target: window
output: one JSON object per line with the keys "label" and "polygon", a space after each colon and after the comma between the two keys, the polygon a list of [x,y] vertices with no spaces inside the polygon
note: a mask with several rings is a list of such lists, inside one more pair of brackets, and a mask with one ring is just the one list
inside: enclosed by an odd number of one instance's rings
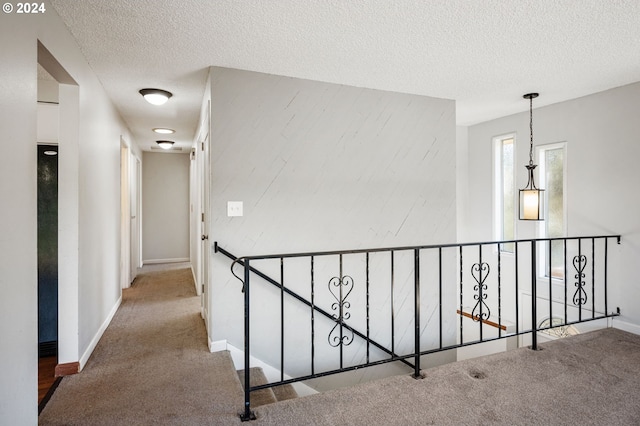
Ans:
{"label": "window", "polygon": [[[495,196],[495,236],[497,240],[510,240],[515,239],[515,226],[516,212],[515,199],[516,195],[514,171],[515,155],[515,135],[511,134],[494,138],[494,182],[495,188],[494,192]],[[514,243],[500,244],[500,251],[507,252],[513,253],[514,249]]]}
{"label": "window", "polygon": [[[545,220],[542,225],[542,236],[550,238],[566,236],[566,143],[551,144],[538,147],[540,174],[540,187],[545,189]],[[544,276],[549,277],[549,261],[551,268],[551,278],[564,279],[564,253],[562,241],[554,241],[551,245],[551,256],[549,260],[549,247],[545,244],[544,269]]]}

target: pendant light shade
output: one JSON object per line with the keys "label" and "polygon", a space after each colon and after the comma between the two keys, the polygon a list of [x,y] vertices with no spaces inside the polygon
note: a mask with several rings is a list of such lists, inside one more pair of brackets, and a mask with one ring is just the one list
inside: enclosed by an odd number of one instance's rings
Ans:
{"label": "pendant light shade", "polygon": [[528,173],[528,181],[526,187],[519,191],[519,220],[532,220],[536,221],[543,220],[544,204],[544,190],[536,187],[534,179],[534,171],[537,165],[533,164],[533,135],[532,112],[532,100],[540,95],[537,93],[530,93],[523,96],[525,99],[529,99],[530,103],[530,141],[529,164],[525,166]]}

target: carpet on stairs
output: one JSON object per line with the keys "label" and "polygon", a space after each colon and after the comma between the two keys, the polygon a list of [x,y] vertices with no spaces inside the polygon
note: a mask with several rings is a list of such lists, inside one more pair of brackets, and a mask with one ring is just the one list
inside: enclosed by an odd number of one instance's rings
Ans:
{"label": "carpet on stairs", "polygon": [[[274,403],[277,402],[296,398],[299,396],[291,384],[287,384],[259,390],[251,393],[251,406],[256,407]],[[249,369],[249,378],[251,387],[269,383],[262,368],[258,367],[254,367]],[[244,390],[245,378],[245,370],[238,370],[237,373]]]}

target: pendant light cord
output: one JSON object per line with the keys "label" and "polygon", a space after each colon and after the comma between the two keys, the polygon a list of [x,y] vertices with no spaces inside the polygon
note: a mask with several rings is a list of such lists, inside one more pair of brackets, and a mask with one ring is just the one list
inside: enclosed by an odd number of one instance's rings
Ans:
{"label": "pendant light cord", "polygon": [[533,166],[533,126],[532,105],[532,101],[533,97],[529,97],[530,103],[530,154],[530,160],[529,164]]}

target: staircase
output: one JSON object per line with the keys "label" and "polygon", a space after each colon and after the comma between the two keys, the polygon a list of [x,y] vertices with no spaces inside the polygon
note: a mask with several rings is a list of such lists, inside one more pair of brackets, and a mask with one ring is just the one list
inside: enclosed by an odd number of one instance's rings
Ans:
{"label": "staircase", "polygon": [[[298,397],[298,394],[291,384],[287,384],[254,391],[251,395],[251,406],[256,407],[274,403],[280,401],[293,399]],[[269,383],[261,367],[252,367],[249,371],[251,386],[257,386]],[[244,391],[245,370],[236,370]]]}

